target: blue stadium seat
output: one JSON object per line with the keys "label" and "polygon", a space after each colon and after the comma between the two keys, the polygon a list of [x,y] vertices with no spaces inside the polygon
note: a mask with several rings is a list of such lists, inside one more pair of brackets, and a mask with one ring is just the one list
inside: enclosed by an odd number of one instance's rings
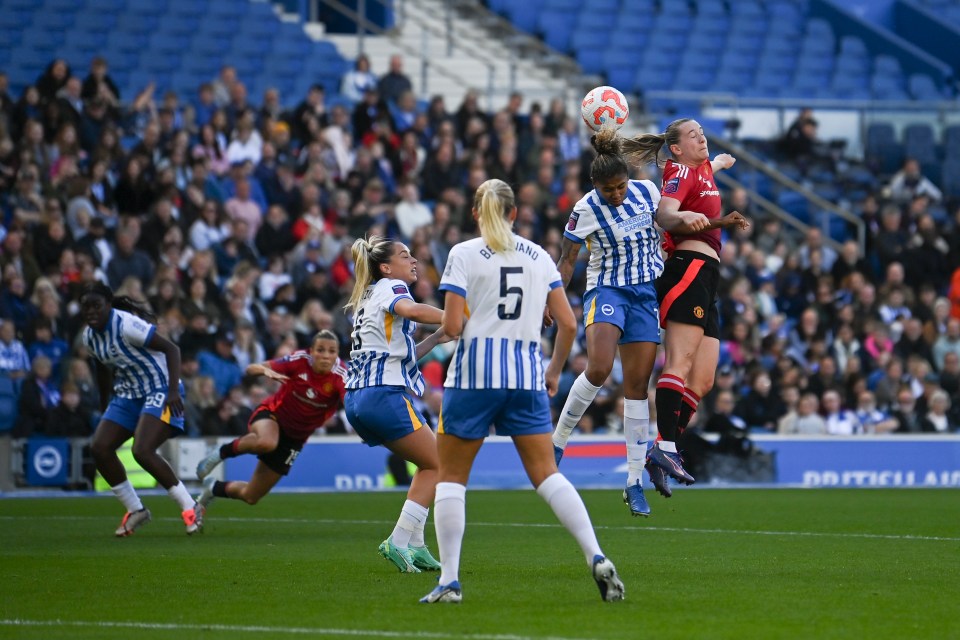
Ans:
{"label": "blue stadium seat", "polygon": [[935,101],[944,99],[944,95],[934,81],[929,75],[916,73],[908,76],[908,89],[911,96],[918,100]]}
{"label": "blue stadium seat", "polygon": [[[48,30],[41,27],[32,26],[23,30],[21,40],[21,47],[40,52],[46,52],[45,54],[49,59],[53,56],[52,52],[58,48],[63,37],[62,33],[53,33]],[[41,66],[45,67],[46,63]]]}
{"label": "blue stadium seat", "polygon": [[901,77],[902,75],[902,70],[899,62],[895,57],[888,55],[882,54],[874,57],[874,73],[890,76]]}
{"label": "blue stadium seat", "polygon": [[640,53],[647,45],[647,37],[645,33],[637,33],[616,29],[609,37],[609,50],[626,52],[639,57]]}
{"label": "blue stadium seat", "polygon": [[862,58],[869,58],[869,52],[862,39],[854,36],[847,35],[840,37],[839,48],[840,56]]}
{"label": "blue stadium seat", "polygon": [[530,0],[530,1],[514,3],[509,12],[510,19],[518,29],[531,33],[536,31],[541,8],[542,0]]}
{"label": "blue stadium seat", "polygon": [[960,124],[946,126],[943,131],[942,138],[942,147],[945,157],[949,158],[954,157],[960,158]]}
{"label": "blue stadium seat", "polygon": [[609,45],[608,36],[605,32],[598,30],[588,30],[578,29],[571,35],[570,45],[579,61],[580,53],[590,53],[596,55],[597,60],[600,60],[601,54]]}
{"label": "blue stadium seat", "polygon": [[117,14],[125,10],[128,4],[128,0],[87,0],[85,6],[85,12],[95,14]]}
{"label": "blue stadium seat", "polygon": [[103,38],[116,27],[118,19],[118,14],[98,14],[88,10],[77,14],[74,26],[75,30],[91,33],[98,34]]}
{"label": "blue stadium seat", "polygon": [[941,186],[943,191],[947,197],[960,197],[960,157],[956,157],[945,160],[942,167],[942,173]]}
{"label": "blue stadium seat", "polygon": [[808,200],[802,195],[794,191],[784,191],[777,196],[776,202],[779,207],[802,222],[808,224],[810,223],[811,219]]}
{"label": "blue stadium seat", "polygon": [[43,0],[4,0],[5,9],[27,11],[32,12],[40,8],[43,4]]}
{"label": "blue stadium seat", "polygon": [[589,12],[600,14],[605,14],[609,25],[609,17],[619,11],[620,5],[620,0],[584,0],[582,12],[580,13]]}
{"label": "blue stadium seat", "polygon": [[4,373],[0,375],[0,433],[9,432],[15,424],[18,416],[19,382],[13,380],[8,374]]}
{"label": "blue stadium seat", "polygon": [[865,159],[867,163],[873,170],[886,175],[890,175],[899,169],[903,160],[903,148],[896,139],[894,128],[890,123],[877,122],[868,124],[865,145]]}
{"label": "blue stadium seat", "polygon": [[592,48],[576,48],[576,60],[585,73],[590,74],[601,74],[605,73],[605,67],[603,63],[603,51]]}

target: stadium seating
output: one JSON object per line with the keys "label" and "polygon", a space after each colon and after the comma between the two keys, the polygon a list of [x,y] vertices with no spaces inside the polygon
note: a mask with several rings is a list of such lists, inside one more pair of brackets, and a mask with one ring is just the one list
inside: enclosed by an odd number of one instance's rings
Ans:
{"label": "stadium seating", "polygon": [[[709,92],[737,92],[746,97],[777,97],[870,100],[941,100],[948,96],[944,87],[929,75],[914,72],[907,77],[896,57],[884,54],[873,56],[864,41],[858,37],[836,32],[828,20],[810,16],[808,3],[795,0],[694,0],[688,3],[657,3],[652,0],[532,0],[515,4],[505,0],[487,0],[488,7],[511,20],[518,29],[539,35],[550,46],[577,59],[586,73],[605,75],[607,83],[638,92],[673,88],[662,64],[642,71],[628,66],[613,52],[627,50],[645,60],[656,50],[673,52],[672,77],[683,77],[685,90]],[[715,73],[681,59],[688,52],[711,54]],[[645,38],[646,42],[632,43],[633,38]],[[947,10],[938,3],[936,11]]]}
{"label": "stadium seating", "polygon": [[[244,0],[152,0],[148,2],[129,0],[6,0],[0,4],[0,63],[9,76],[11,94],[18,97],[26,85],[34,83],[54,57],[63,57],[82,77],[94,55],[105,56],[123,97],[135,95],[152,79],[160,91],[172,89],[184,95],[194,95],[199,84],[211,80],[226,60],[236,65],[248,88],[258,93],[275,84],[281,85],[281,98],[291,104],[303,97],[298,90],[320,81],[332,95],[339,89],[339,78],[347,64],[330,43],[311,41],[298,24],[280,22],[269,3]],[[290,66],[289,60],[306,61]]]}

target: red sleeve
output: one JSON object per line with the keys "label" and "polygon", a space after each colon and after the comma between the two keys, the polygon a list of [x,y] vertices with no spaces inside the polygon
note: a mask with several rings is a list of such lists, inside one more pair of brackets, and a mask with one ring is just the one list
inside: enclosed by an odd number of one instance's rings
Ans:
{"label": "red sleeve", "polygon": [[661,194],[662,197],[668,197],[683,202],[687,196],[692,184],[694,184],[693,173],[690,168],[669,159],[664,167]]}
{"label": "red sleeve", "polygon": [[271,369],[278,373],[289,376],[295,375],[297,372],[296,362],[291,360],[287,357],[285,357],[269,361],[268,364]]}

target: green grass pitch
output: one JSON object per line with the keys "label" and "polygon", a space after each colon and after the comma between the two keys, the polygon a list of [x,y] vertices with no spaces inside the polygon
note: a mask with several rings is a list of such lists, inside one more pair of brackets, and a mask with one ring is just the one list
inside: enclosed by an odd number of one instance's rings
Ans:
{"label": "green grass pitch", "polygon": [[[472,491],[467,496],[467,529],[461,567],[464,603],[421,605],[416,601],[434,586],[437,573],[400,574],[377,554],[377,546],[390,532],[404,497],[402,493],[274,494],[255,507],[221,499],[212,503],[204,534],[186,537],[172,501],[158,494],[145,497],[155,520],[128,539],[112,538],[122,510],[113,498],[0,499],[0,638],[69,638],[124,639],[364,638],[500,640],[540,639],[855,638],[960,638],[960,492],[953,490],[677,490],[670,501],[650,493],[654,515],[649,519],[630,518],[617,490],[582,492],[605,552],[614,560],[627,587],[624,603],[602,603],[579,549],[533,491]],[[427,541],[436,552],[431,515]]]}

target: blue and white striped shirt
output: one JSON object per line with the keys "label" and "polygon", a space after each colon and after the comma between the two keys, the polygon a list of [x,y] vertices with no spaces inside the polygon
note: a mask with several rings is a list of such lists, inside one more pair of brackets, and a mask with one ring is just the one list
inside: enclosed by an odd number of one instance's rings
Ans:
{"label": "blue and white striped shirt", "polygon": [[401,299],[413,299],[406,284],[400,280],[383,278],[368,287],[355,311],[354,329],[351,335],[352,344],[351,359],[348,365],[347,389],[357,389],[375,386],[404,386],[419,397],[424,391],[424,381],[417,362],[414,335],[418,324],[393,313],[394,306]]}
{"label": "blue and white striped shirt", "polygon": [[520,389],[540,391],[545,390],[540,340],[544,308],[549,291],[562,285],[560,275],[550,255],[541,247],[514,234],[515,251],[494,254],[480,237],[458,244],[450,252],[439,289],[463,296],[466,302],[465,312],[468,317],[448,371],[444,387],[462,389]]}
{"label": "blue and white striped shirt", "polygon": [[575,205],[564,233],[565,237],[578,244],[586,242],[590,256],[587,271],[587,290],[600,286],[628,286],[654,281],[663,272],[663,261],[660,250],[660,234],[653,224],[660,199],[660,190],[649,180],[630,180],[623,204],[613,208],[593,189]]}
{"label": "blue and white striped shirt", "polygon": [[101,333],[87,326],[82,333],[83,343],[100,363],[112,369],[114,374],[114,394],[118,397],[132,399],[145,397],[154,393],[168,391],[169,379],[165,354],[146,348],[156,330],[155,326],[135,315],[121,310],[113,309],[105,329]]}

